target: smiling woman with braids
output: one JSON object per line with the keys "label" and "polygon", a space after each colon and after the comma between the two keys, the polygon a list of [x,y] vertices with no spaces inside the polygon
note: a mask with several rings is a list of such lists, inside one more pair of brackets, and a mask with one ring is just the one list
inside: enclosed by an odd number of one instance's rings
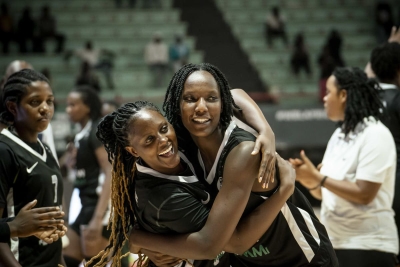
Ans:
{"label": "smiling woman with braids", "polygon": [[[190,234],[169,236],[156,235],[138,230],[132,231],[130,240],[131,244],[181,258],[212,258],[223,250],[235,253],[234,260],[242,266],[338,266],[336,257],[324,227],[317,219],[310,204],[301,192],[295,189],[293,195],[284,203],[269,210],[274,213],[274,220],[268,222],[268,227],[261,228],[259,224],[249,223],[247,232],[252,234],[256,242],[248,243],[240,239],[231,239],[238,220],[242,221],[250,213],[265,204],[264,199],[271,200],[281,189],[279,176],[268,188],[264,188],[258,183],[254,183],[258,166],[257,159],[251,157],[248,152],[254,144],[255,137],[248,132],[238,127],[232,119],[234,102],[227,80],[220,70],[211,64],[204,63],[199,65],[190,64],[183,66],[172,78],[165,98],[164,107],[167,117],[179,135],[185,139],[185,153],[194,166],[197,176],[207,187],[213,205],[205,225],[198,231]],[[229,224],[225,221],[229,217]]]}
{"label": "smiling woman with braids", "polygon": [[[106,264],[108,255],[112,252],[114,264],[121,256],[121,248],[124,242],[128,239],[131,226],[135,223],[135,217],[141,228],[153,233],[164,234],[188,233],[199,230],[206,222],[211,206],[209,194],[195,176],[193,167],[184,155],[178,151],[178,144],[174,130],[156,106],[149,102],[137,101],[138,102],[125,104],[116,111],[104,118],[99,124],[97,135],[100,141],[104,144],[109,156],[109,160],[113,163],[112,180],[112,202],[113,206],[112,233],[109,247],[96,257],[101,259],[101,263],[95,266],[102,266]],[[237,232],[232,236],[232,241],[241,240],[242,247],[256,242],[258,235],[246,230],[251,223],[256,224],[263,231],[267,228],[293,190],[293,174],[292,169],[288,163],[278,158],[282,178],[281,187],[275,195],[267,200],[255,213],[250,215],[239,224]],[[222,253],[215,261],[195,261],[194,266],[229,266],[229,255]],[[238,220],[229,222],[236,227]]]}
{"label": "smiling woman with braids", "polygon": [[378,84],[373,80],[369,80],[364,72],[357,68],[337,68],[327,81],[327,93],[324,99],[326,112],[329,119],[340,124],[328,143],[322,163],[322,168],[316,168],[309,160],[302,150],[301,155],[302,159],[295,159],[291,160],[296,167],[297,179],[310,190],[311,194],[322,201],[321,208],[321,220],[326,226],[341,267],[348,267],[352,266],[365,267],[371,266],[390,267],[395,266],[395,257],[399,249],[397,232],[392,205],[394,194],[396,159],[396,150],[394,141],[390,132],[380,121],[384,107],[381,102],[379,96]]}

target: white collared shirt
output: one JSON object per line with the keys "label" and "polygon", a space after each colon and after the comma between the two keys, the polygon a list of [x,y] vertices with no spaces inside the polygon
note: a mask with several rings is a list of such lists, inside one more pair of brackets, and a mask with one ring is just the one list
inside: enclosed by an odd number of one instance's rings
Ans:
{"label": "white collared shirt", "polygon": [[396,152],[394,140],[389,130],[380,122],[371,117],[358,125],[355,130],[345,137],[340,128],[335,131],[329,142],[323,159],[321,173],[332,179],[349,181],[355,183],[357,179],[382,184],[373,201],[366,205],[356,204],[338,196],[325,188],[322,189],[321,220],[325,225],[333,245],[334,249],[352,249],[375,250],[397,254],[399,249],[397,231],[394,220],[394,213],[391,207],[393,202],[396,164]]}

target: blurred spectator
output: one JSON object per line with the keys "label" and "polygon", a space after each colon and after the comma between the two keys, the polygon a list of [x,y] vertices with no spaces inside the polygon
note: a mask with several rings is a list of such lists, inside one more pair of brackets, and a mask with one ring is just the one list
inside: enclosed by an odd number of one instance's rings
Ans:
{"label": "blurred spectator", "polygon": [[161,7],[161,3],[160,0],[143,0],[143,8],[159,8]]}
{"label": "blurred spectator", "polygon": [[19,60],[15,60],[11,62],[10,62],[6,69],[5,73],[0,83],[0,90],[2,90],[4,85],[8,78],[10,76],[14,73],[15,73],[23,69],[33,69],[32,65],[29,63],[25,61]]}
{"label": "blurred spectator", "polygon": [[297,77],[301,69],[304,69],[308,76],[312,75],[311,74],[311,71],[309,61],[309,54],[304,41],[304,37],[302,33],[298,33],[295,38],[294,45],[293,53],[291,57],[291,61],[290,61],[293,73],[294,73]]}
{"label": "blurred spectator", "polygon": [[112,112],[117,110],[120,105],[115,101],[113,100],[107,100],[103,102],[101,111],[102,117],[106,116],[108,114],[112,113]]}
{"label": "blurred spectator", "polygon": [[342,38],[340,34],[337,30],[333,29],[330,33],[327,40],[327,44],[330,51],[331,56],[333,57],[338,67],[342,67],[345,66],[344,60],[342,58],[341,54],[342,42]]}
{"label": "blurred spectator", "polygon": [[68,51],[65,56],[65,60],[66,58],[67,62],[71,55],[75,55],[83,61],[81,62],[87,62],[90,68],[100,71],[103,73],[106,80],[107,85],[109,89],[114,89],[114,83],[112,78],[113,60],[115,55],[112,51],[105,49],[99,49],[93,48],[93,45],[91,41],[87,41],[84,48],[73,51]]}
{"label": "blurred spectator", "polygon": [[182,36],[178,35],[175,38],[175,42],[170,46],[169,51],[169,57],[170,61],[172,64],[174,72],[175,72],[188,62],[188,59],[190,51],[188,46],[186,45],[182,39]]}
{"label": "blurred spectator", "polygon": [[271,11],[271,14],[268,15],[266,21],[266,37],[267,43],[271,48],[273,39],[277,37],[281,37],[286,45],[288,45],[288,39],[286,34],[285,25],[285,21],[284,17],[280,14],[280,11],[278,7],[273,7]]}
{"label": "blurred spectator", "polygon": [[[31,7],[27,7],[23,9],[22,15],[18,21],[16,34],[18,45],[19,43],[19,52],[21,53],[25,53],[29,51],[37,51],[39,48],[36,47],[38,46],[37,41],[38,41],[34,34],[35,30],[36,24],[34,20],[31,16]],[[30,42],[30,45],[31,49],[27,49],[27,43]]]}
{"label": "blurred spectator", "polygon": [[2,44],[2,50],[5,55],[9,52],[9,44],[10,42],[13,38],[13,20],[10,14],[9,13],[8,7],[6,3],[2,3],[0,9],[1,9],[0,18],[0,41]]}
{"label": "blurred spectator", "polygon": [[332,73],[336,67],[337,65],[335,60],[331,54],[330,50],[327,44],[323,46],[323,48],[321,53],[318,58],[318,65],[320,70],[319,85],[319,99],[322,103],[326,93],[326,84],[327,80]]}
{"label": "blurred spectator", "polygon": [[382,2],[378,2],[375,8],[376,33],[376,38],[378,43],[381,43],[386,42],[390,35],[391,31],[391,29],[394,24],[392,13],[392,9],[388,2],[384,1],[380,1]]}
{"label": "blurred spectator", "polygon": [[64,47],[65,37],[64,35],[57,32],[56,21],[55,17],[50,14],[50,10],[49,6],[43,6],[41,11],[41,15],[38,20],[39,36],[41,42],[40,47],[40,52],[45,52],[45,47],[44,42],[48,39],[55,39],[57,42],[57,46],[55,52],[56,53],[60,53],[63,51]]}
{"label": "blurred spectator", "polygon": [[152,40],[146,45],[145,49],[144,58],[146,63],[149,67],[154,76],[154,81],[153,86],[158,87],[162,85],[167,68],[168,64],[168,47],[164,42],[160,33],[155,33]]}
{"label": "blurred spectator", "polygon": [[85,62],[82,62],[81,67],[80,73],[79,73],[75,82],[75,85],[79,86],[80,85],[86,85],[94,89],[95,91],[100,92],[101,90],[99,79],[97,75],[92,71],[92,69],[87,61],[83,61]]}
{"label": "blurred spectator", "polygon": [[[128,4],[130,8],[134,8],[136,4],[137,0],[128,0]],[[121,8],[122,6],[122,0],[115,0],[115,3],[116,7]]]}

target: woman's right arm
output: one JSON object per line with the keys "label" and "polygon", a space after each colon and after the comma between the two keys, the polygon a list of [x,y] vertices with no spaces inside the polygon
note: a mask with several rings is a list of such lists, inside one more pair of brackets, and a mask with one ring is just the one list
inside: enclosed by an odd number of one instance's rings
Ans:
{"label": "woman's right arm", "polygon": [[285,161],[277,154],[277,159],[280,175],[280,185],[275,193],[249,214],[240,221],[228,244],[224,247],[224,251],[241,255],[255,244],[271,225],[288,199],[294,193],[296,175],[295,171],[289,162]]}

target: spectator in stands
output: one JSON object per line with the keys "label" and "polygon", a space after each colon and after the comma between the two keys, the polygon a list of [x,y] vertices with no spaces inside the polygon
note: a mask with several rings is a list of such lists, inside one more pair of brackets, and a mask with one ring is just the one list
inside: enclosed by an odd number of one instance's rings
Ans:
{"label": "spectator in stands", "polygon": [[[130,8],[134,8],[136,4],[137,0],[128,0],[128,5]],[[120,8],[122,5],[122,0],[115,0],[115,4],[117,8]]]}
{"label": "spectator in stands", "polygon": [[280,13],[280,9],[276,6],[272,8],[271,12],[272,13],[267,16],[266,23],[266,37],[267,43],[269,47],[272,47],[272,42],[274,38],[278,37],[282,38],[285,44],[288,45],[288,40],[285,28],[285,19]]}
{"label": "spectator in stands", "polygon": [[295,38],[294,45],[293,53],[291,57],[291,62],[290,60],[292,71],[297,77],[301,69],[304,69],[306,73],[307,73],[309,77],[311,75],[311,71],[309,61],[309,54],[304,41],[304,36],[302,33],[298,33]]}
{"label": "spectator in stands", "polygon": [[103,117],[109,114],[118,109],[120,105],[115,101],[113,100],[107,100],[103,102],[101,111],[102,117]]}
{"label": "spectator in stands", "polygon": [[67,62],[71,55],[74,55],[81,59],[82,62],[87,62],[90,67],[103,73],[108,87],[110,89],[114,89],[114,84],[112,76],[113,62],[115,55],[113,52],[107,49],[101,49],[93,48],[93,45],[91,41],[87,41],[84,48],[73,51],[68,51],[65,56],[65,60],[66,58]]}
{"label": "spectator in stands", "polygon": [[[38,41],[36,37],[35,39],[35,30],[36,24],[34,20],[31,16],[31,7],[27,7],[23,9],[22,15],[18,21],[17,28],[16,36],[19,46],[19,52],[22,53],[36,51],[40,48],[37,47],[38,43],[37,44]],[[27,48],[27,43],[30,42],[30,49]]]}
{"label": "spectator in stands", "polygon": [[6,55],[9,51],[9,43],[12,41],[13,37],[13,20],[10,14],[9,13],[8,7],[6,3],[2,3],[0,7],[1,11],[0,16],[0,41],[2,44],[2,52]]}
{"label": "spectator in stands", "polygon": [[75,82],[75,86],[86,85],[94,89],[95,91],[100,92],[101,90],[99,79],[97,75],[92,70],[92,69],[87,61],[83,61],[81,65],[81,69],[80,72],[77,77]]}
{"label": "spectator in stands", "polygon": [[161,3],[160,0],[144,0],[142,1],[143,3],[143,8],[159,8],[161,7]]}
{"label": "spectator in stands", "polygon": [[153,73],[154,79],[153,86],[158,87],[162,86],[164,81],[164,77],[167,70],[168,62],[168,47],[165,43],[160,33],[155,33],[152,40],[146,45],[144,53],[144,59],[146,63],[149,67],[151,72]]}
{"label": "spectator in stands", "polygon": [[333,29],[330,33],[327,40],[327,44],[330,51],[331,56],[333,57],[336,62],[336,66],[342,67],[345,66],[344,59],[343,61],[341,53],[342,45],[342,38],[340,34],[337,30]]}
{"label": "spectator in stands", "polygon": [[190,51],[188,46],[183,40],[182,36],[176,34],[175,38],[175,42],[170,46],[169,51],[169,58],[173,68],[174,72],[178,71],[182,66],[188,63],[188,59]]}
{"label": "spectator in stands", "polygon": [[63,34],[57,32],[56,19],[55,17],[51,15],[49,6],[43,6],[41,11],[41,15],[38,20],[39,38],[41,43],[40,46],[40,52],[45,52],[45,46],[44,42],[48,39],[55,39],[57,43],[57,47],[56,48],[55,53],[59,53],[63,52],[64,49],[65,37]]}
{"label": "spectator in stands", "polygon": [[[379,85],[383,90],[378,91],[386,109],[382,121],[392,134],[396,145],[397,155],[396,179],[393,204],[393,208],[396,214],[395,219],[397,227],[400,230],[400,44],[396,42],[389,42],[391,43],[386,43],[379,46],[372,51],[370,59],[371,67],[380,83]],[[400,255],[397,256],[400,263]],[[398,34],[400,38],[400,30]]]}
{"label": "spectator in stands", "polygon": [[375,11],[376,33],[376,38],[378,43],[381,43],[386,42],[390,35],[392,26],[394,25],[394,22],[392,13],[392,9],[390,5],[387,1],[381,1],[376,4]]}
{"label": "spectator in stands", "polygon": [[330,139],[322,163],[317,169],[302,151],[301,159],[290,159],[291,163],[295,166],[297,178],[310,192],[315,198],[322,199],[321,210],[321,220],[324,224],[330,237],[341,267],[367,267],[371,266],[390,267],[395,267],[395,256],[399,250],[397,230],[394,220],[392,205],[394,195],[396,160],[396,154],[395,143],[389,130],[381,122],[383,106],[379,97],[376,82],[369,80],[364,72],[358,68],[337,68],[327,81],[328,92],[324,99],[327,116],[331,121],[338,122],[339,126]]}
{"label": "spectator in stands", "polygon": [[330,50],[327,44],[324,46],[322,51],[318,58],[318,65],[320,70],[319,85],[319,99],[322,103],[326,93],[326,84],[327,80],[332,73],[336,67],[337,65],[335,60],[331,54]]}

